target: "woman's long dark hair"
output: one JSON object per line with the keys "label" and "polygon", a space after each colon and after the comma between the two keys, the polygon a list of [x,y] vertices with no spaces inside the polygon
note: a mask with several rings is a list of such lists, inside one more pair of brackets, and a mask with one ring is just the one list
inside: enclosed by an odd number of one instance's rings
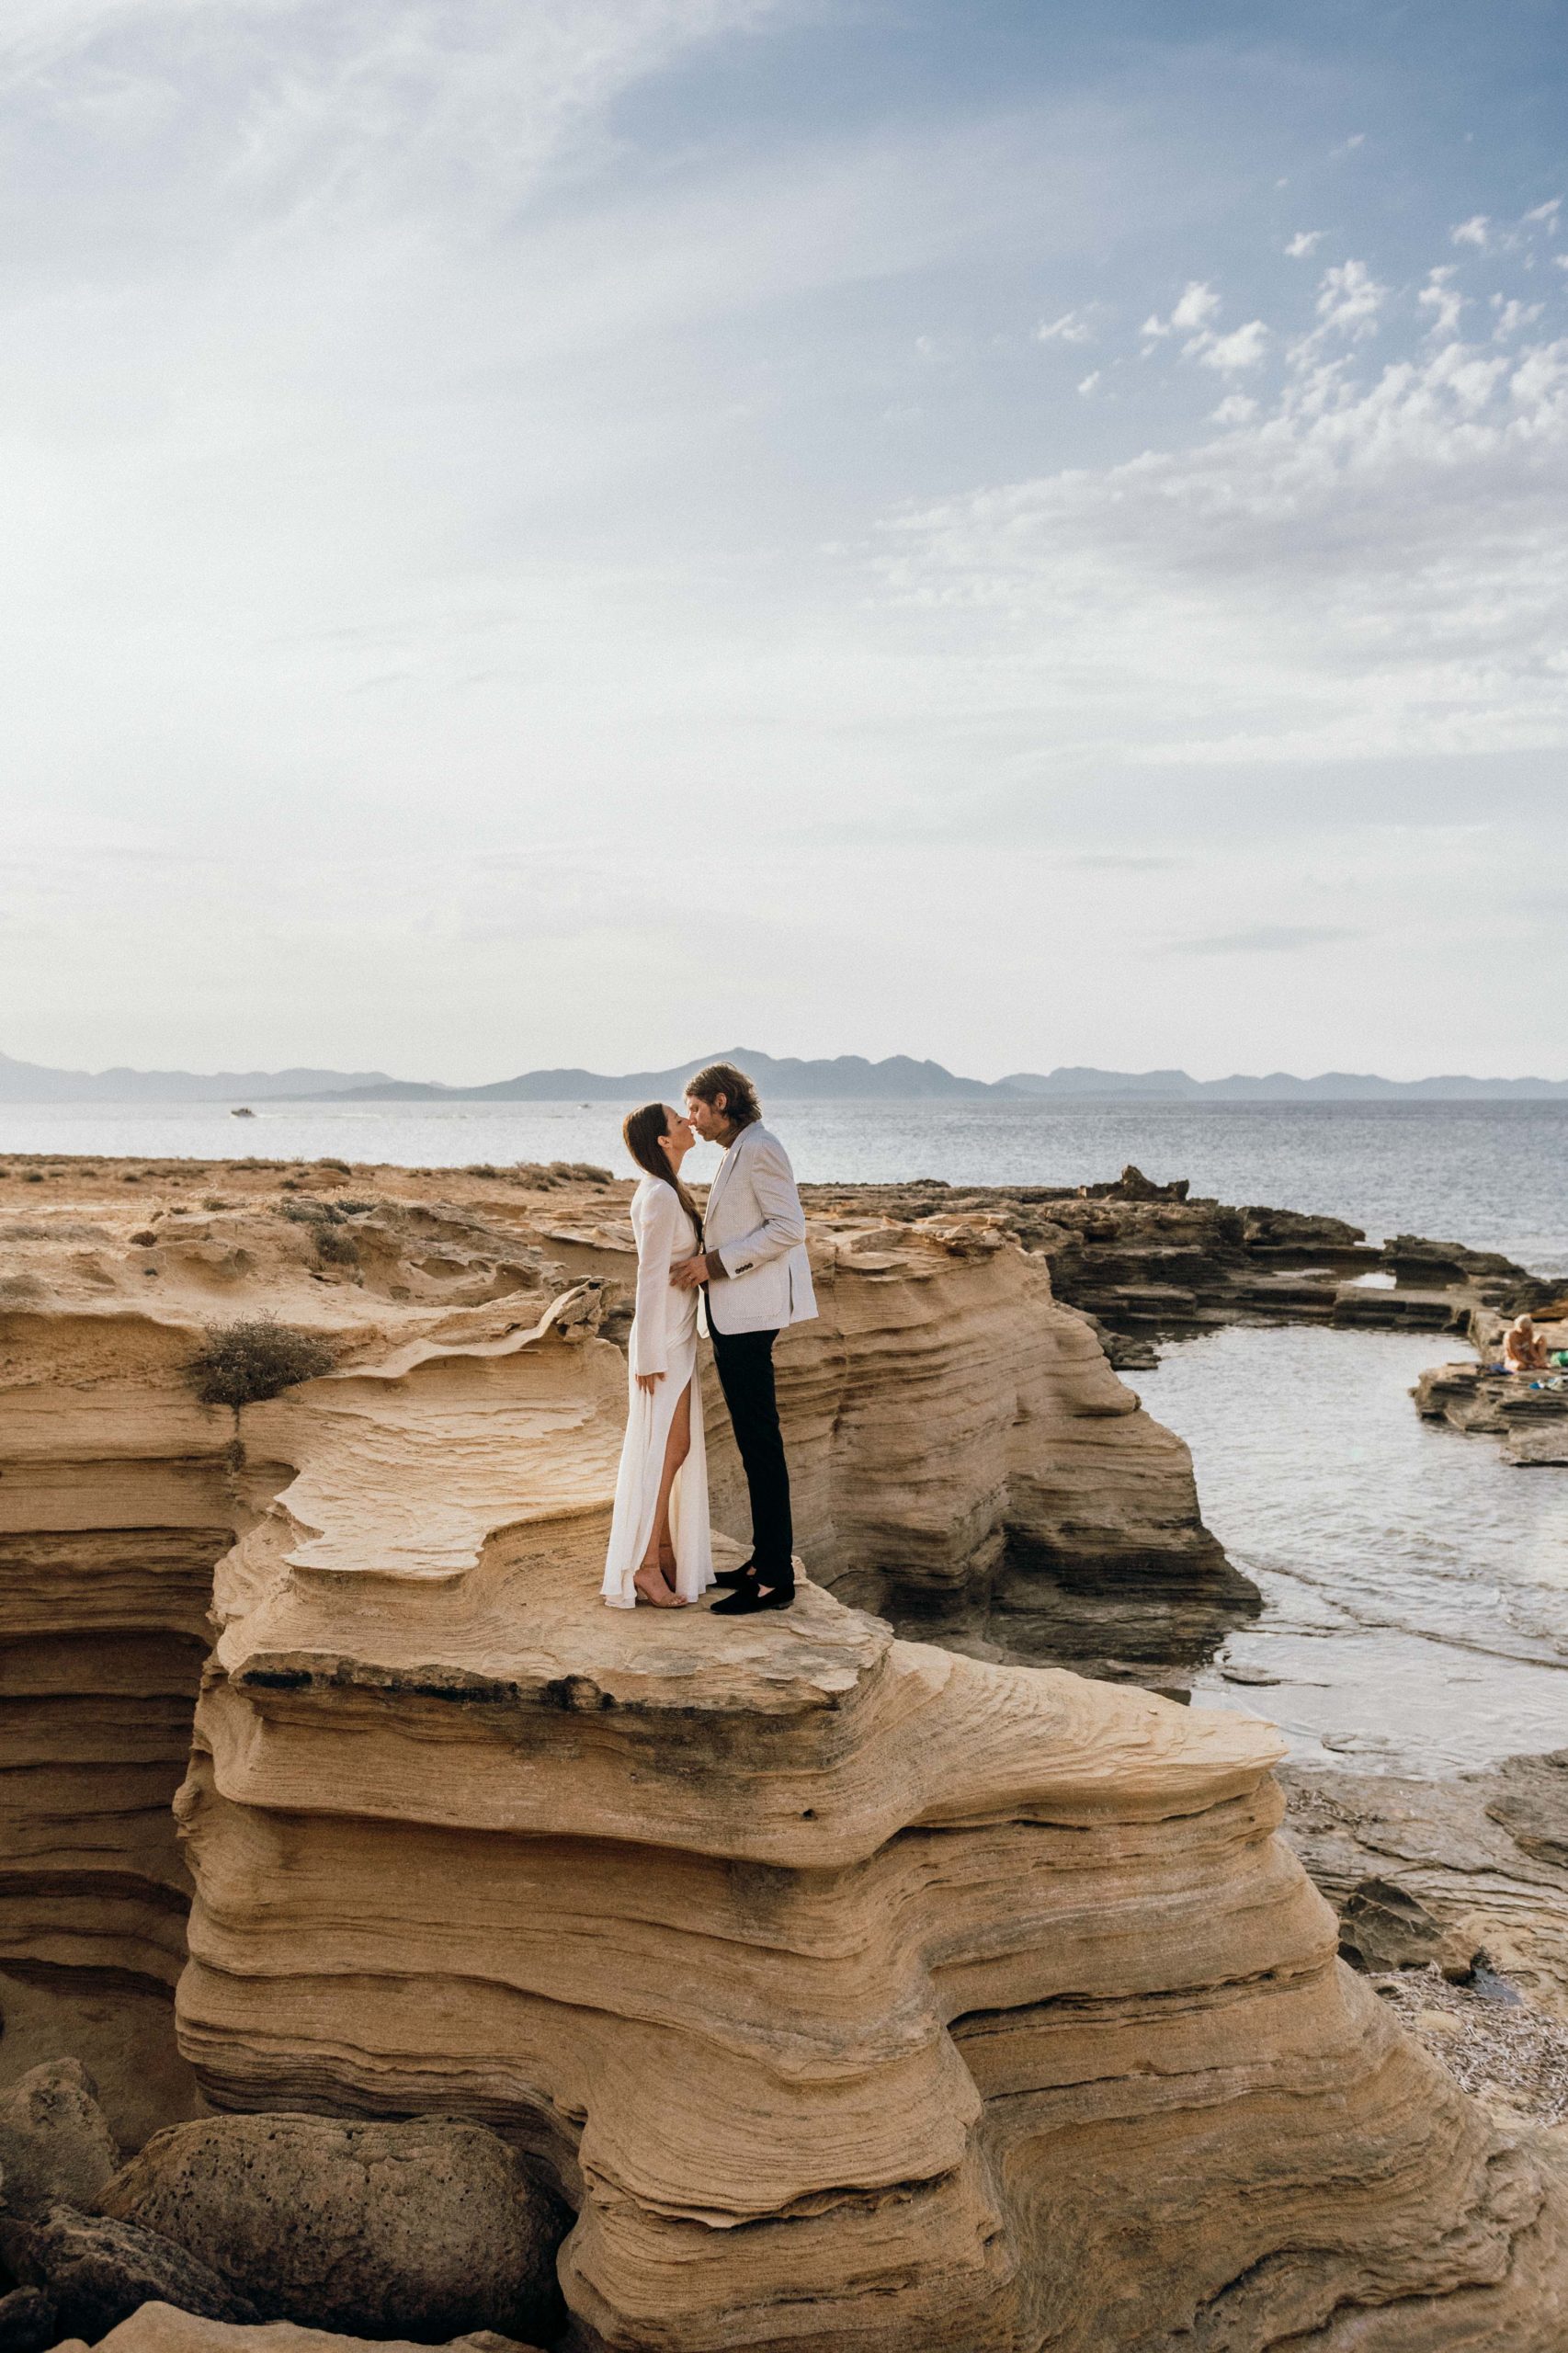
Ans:
{"label": "woman's long dark hair", "polygon": [[699,1249],[702,1243],[702,1222],[699,1208],[661,1148],[661,1139],[668,1132],[668,1107],[659,1101],[645,1105],[628,1116],[623,1123],[623,1140],[632,1159],[647,1173],[669,1185],[692,1222]]}

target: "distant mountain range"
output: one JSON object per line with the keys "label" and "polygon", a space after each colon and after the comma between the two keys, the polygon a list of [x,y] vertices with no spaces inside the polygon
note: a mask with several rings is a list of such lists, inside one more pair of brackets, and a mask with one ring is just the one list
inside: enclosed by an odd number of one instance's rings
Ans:
{"label": "distant mountain range", "polygon": [[[1283,1073],[1199,1081],[1178,1070],[1120,1074],[1090,1067],[1062,1067],[1046,1074],[1017,1073],[993,1083],[956,1075],[937,1063],[898,1056],[873,1063],[856,1055],[815,1060],[773,1057],[752,1050],[732,1049],[719,1056],[747,1070],[764,1096],[784,1100],[1085,1099],[1205,1102],[1397,1099],[1568,1099],[1568,1080],[1442,1076],[1399,1082],[1368,1074],[1332,1072],[1305,1079]],[[237,1105],[265,1101],[603,1101],[625,1103],[674,1097],[699,1063],[696,1059],[664,1070],[608,1076],[574,1067],[538,1071],[483,1086],[465,1087],[398,1080],[383,1073],[296,1068],[272,1073],[139,1072],[121,1067],[96,1074],[52,1069],[0,1056],[0,1103],[97,1102],[175,1102]]]}

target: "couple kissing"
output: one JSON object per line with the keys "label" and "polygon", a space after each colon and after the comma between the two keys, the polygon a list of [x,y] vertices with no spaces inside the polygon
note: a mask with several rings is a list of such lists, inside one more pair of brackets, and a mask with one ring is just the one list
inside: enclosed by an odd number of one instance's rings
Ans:
{"label": "couple kissing", "polygon": [[[715,1063],[699,1072],[685,1088],[685,1111],[653,1102],[629,1115],[622,1128],[627,1149],[643,1173],[630,1207],[638,1256],[636,1306],[629,1353],[629,1410],[602,1591],[611,1607],[684,1608],[714,1584],[732,1588],[713,1608],[713,1615],[739,1616],[788,1608],[795,1597],[790,1480],[776,1401],[773,1347],[780,1329],[816,1316],[801,1200],[787,1153],[765,1126],[752,1081],[732,1064]],[[711,1561],[707,1470],[697,1345],[699,1331],[707,1333],[749,1491],[754,1551],[743,1567],[715,1574]],[[724,1154],[702,1214],[680,1177],[681,1164],[698,1139],[720,1144]]]}

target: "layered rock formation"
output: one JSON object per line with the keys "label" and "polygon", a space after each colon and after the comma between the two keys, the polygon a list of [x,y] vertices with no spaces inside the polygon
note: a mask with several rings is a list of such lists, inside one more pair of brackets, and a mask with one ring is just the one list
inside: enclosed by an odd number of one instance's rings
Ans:
{"label": "layered rock formation", "polygon": [[905,1227],[960,1216],[979,1217],[1048,1263],[1056,1299],[1088,1313],[1105,1332],[1114,1362],[1131,1367],[1153,1362],[1152,1339],[1239,1322],[1299,1321],[1399,1329],[1466,1332],[1475,1313],[1532,1308],[1548,1296],[1548,1285],[1500,1255],[1404,1234],[1369,1246],[1363,1230],[1341,1220],[1262,1206],[1234,1207],[1190,1195],[1186,1181],[1156,1186],[1131,1166],[1117,1182],[1075,1188],[1016,1186],[958,1188],[931,1180],[892,1185],[822,1185],[804,1188],[813,1209],[828,1216],[876,1216]]}
{"label": "layered rock formation", "polygon": [[[199,1891],[180,2002],[182,2042],[222,2105],[483,2116],[532,2152],[579,2211],[562,2275],[584,2347],[844,2348],[1323,2345],[1429,2346],[1453,2315],[1542,2353],[1568,2320],[1562,2208],[1534,2151],[1496,2137],[1335,1961],[1334,1918],[1279,1843],[1268,1728],[1052,1673],[995,1666],[908,1643],[815,1590],[783,1621],[606,1612],[596,1600],[608,1481],[619,1434],[619,1357],[575,1319],[479,1349],[421,1347],[242,1415],[246,1455],[298,1467],[218,1576],[223,1631],[197,1715],[197,1756],[181,1804]],[[406,1506],[438,1461],[445,1507],[427,1521]]]}
{"label": "layered rock formation", "polygon": [[[279,1218],[276,1197],[135,1243],[102,1208],[34,1246],[5,1366],[17,1532],[71,1537],[85,1593],[114,1577],[146,1589],[147,1529],[232,1539],[215,1570],[216,1649],[204,1673],[179,1813],[196,1894],[177,2006],[183,2054],[217,2107],[357,2118],[443,2115],[493,2124],[577,2213],[560,2267],[576,2348],[953,2353],[1426,2353],[1448,2344],[1554,2353],[1568,2328],[1568,2203],[1547,2142],[1494,2128],[1335,1959],[1336,1922],[1282,1842],[1269,1728],[1122,1688],[912,1643],[816,1586],[783,1619],[606,1611],[596,1597],[625,1401],[625,1359],[597,1331],[603,1289],[560,1280],[616,1256],[617,1196],[583,1197],[569,1222],[498,1191],[483,1211],[418,1203]],[[1119,1529],[1153,1528],[1183,1473],[1027,1260],[963,1219],[910,1238],[849,1217],[824,1236],[824,1330],[790,1368],[809,1519],[891,1598],[1006,1585],[1016,1527],[1050,1544],[1112,1526],[1119,1458],[1151,1470]],[[64,1778],[73,1825],[103,1810],[113,1867],[74,1834],[32,1891],[17,1862],[10,1937],[60,1973],[97,1961],[157,1984],[177,1939],[150,1929],[142,1890],[178,1884],[139,1865],[107,1785]],[[200,1322],[254,1302],[261,1274],[290,1317],[332,1336],[338,1370],[233,1415],[191,1403],[180,1368]],[[53,1893],[79,1903],[87,1956],[55,1942]],[[962,1467],[927,1459],[951,1400]]]}

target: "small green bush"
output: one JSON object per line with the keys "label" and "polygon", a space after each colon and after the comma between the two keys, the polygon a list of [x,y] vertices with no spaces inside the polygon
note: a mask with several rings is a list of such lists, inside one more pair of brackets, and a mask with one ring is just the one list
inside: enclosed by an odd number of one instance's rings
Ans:
{"label": "small green bush", "polygon": [[335,1360],[333,1349],[317,1336],[279,1324],[269,1316],[242,1319],[211,1331],[205,1345],[188,1361],[186,1375],[201,1402],[235,1408],[273,1397],[290,1387],[329,1372]]}
{"label": "small green bush", "polygon": [[327,1156],[321,1156],[314,1165],[318,1167],[347,1175],[352,1173],[350,1165],[341,1158]]}

